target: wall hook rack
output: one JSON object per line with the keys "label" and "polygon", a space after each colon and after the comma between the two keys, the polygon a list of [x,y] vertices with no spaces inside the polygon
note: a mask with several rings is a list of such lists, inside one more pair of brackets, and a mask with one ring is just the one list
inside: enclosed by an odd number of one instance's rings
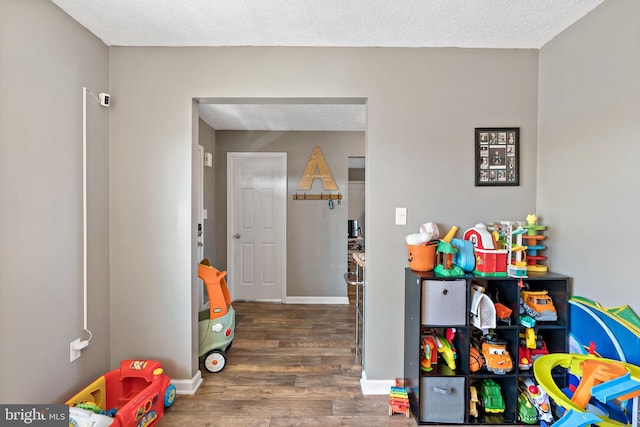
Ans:
{"label": "wall hook rack", "polygon": [[342,196],[340,193],[336,194],[312,193],[314,194],[301,193],[303,194],[294,193],[292,199],[295,200],[338,200],[338,201],[342,200]]}

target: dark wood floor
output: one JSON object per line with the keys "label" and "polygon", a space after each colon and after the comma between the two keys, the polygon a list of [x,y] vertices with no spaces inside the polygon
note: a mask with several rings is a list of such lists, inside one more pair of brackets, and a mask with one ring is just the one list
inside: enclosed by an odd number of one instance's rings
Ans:
{"label": "dark wood floor", "polygon": [[213,374],[201,367],[204,381],[194,396],[178,395],[174,405],[168,409],[158,426],[222,426],[416,426],[415,421],[400,414],[388,415],[388,395],[363,396],[360,388],[361,366],[354,353],[355,335],[355,310],[353,302],[349,305],[294,305],[248,302],[234,302],[237,324],[233,346],[228,354],[227,364],[223,371]]}

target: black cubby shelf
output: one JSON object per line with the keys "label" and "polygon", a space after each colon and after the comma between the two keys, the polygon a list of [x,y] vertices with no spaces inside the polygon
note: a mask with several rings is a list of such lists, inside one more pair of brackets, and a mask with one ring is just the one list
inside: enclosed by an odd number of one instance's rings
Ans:
{"label": "black cubby shelf", "polygon": [[[522,424],[518,419],[518,406],[519,384],[522,379],[534,377],[532,369],[521,369],[518,365],[518,354],[520,337],[526,329],[519,324],[521,284],[531,290],[546,290],[553,301],[558,315],[556,321],[541,321],[536,323],[536,331],[551,353],[566,353],[568,349],[568,320],[569,277],[554,273],[530,273],[528,278],[519,278],[466,275],[458,277],[440,277],[432,272],[416,272],[406,268],[405,274],[404,377],[413,414],[418,425],[474,424],[483,425]],[[478,329],[469,321],[473,284],[480,284],[494,302],[500,302],[512,311],[508,322],[498,322],[491,332],[507,342],[507,349],[513,361],[514,369],[504,374],[498,374],[483,369],[474,373],[469,370],[470,344]],[[455,328],[456,333],[453,341],[457,355],[455,370],[450,369],[440,355],[429,373],[420,369],[422,338],[433,331],[443,333],[449,328]],[[477,417],[470,414],[470,385],[481,387],[483,380],[493,380],[501,389],[505,407],[504,412],[497,414],[479,412]],[[560,387],[566,386],[566,371],[553,372],[553,377]]]}

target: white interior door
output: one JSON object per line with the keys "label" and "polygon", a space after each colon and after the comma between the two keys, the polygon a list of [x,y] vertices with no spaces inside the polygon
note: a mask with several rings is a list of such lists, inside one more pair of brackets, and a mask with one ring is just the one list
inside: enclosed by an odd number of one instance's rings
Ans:
{"label": "white interior door", "polygon": [[285,297],[286,281],[286,162],[286,153],[228,153],[227,166],[227,183],[228,235],[227,239],[229,283],[233,300],[252,300],[283,301]]}

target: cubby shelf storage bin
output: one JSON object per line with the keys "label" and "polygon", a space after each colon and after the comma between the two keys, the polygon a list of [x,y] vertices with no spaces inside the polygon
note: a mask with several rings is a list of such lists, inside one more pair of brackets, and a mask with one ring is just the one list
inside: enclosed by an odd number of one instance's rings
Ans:
{"label": "cubby shelf storage bin", "polygon": [[[408,268],[405,271],[404,381],[408,389],[412,413],[419,425],[440,424],[476,424],[485,425],[508,424],[522,424],[518,419],[519,382],[524,378],[530,378],[534,375],[531,369],[520,369],[518,365],[518,353],[520,337],[526,329],[519,325],[520,278],[478,276],[470,274],[460,277],[439,277],[433,272],[415,272]],[[505,340],[514,365],[512,370],[504,374],[497,374],[483,369],[473,373],[469,368],[469,351],[472,339],[477,334],[483,334],[470,322],[471,293],[472,285],[481,285],[489,297],[495,302],[500,302],[512,311],[508,321],[496,321],[496,328],[491,331],[500,339]],[[551,353],[568,352],[568,277],[552,273],[529,273],[529,277],[522,279],[524,285],[533,290],[546,290],[553,301],[558,313],[557,321],[537,321],[536,330]],[[448,328],[455,328],[454,344],[457,355],[455,370],[450,369],[440,355],[437,362],[429,372],[420,370],[421,349],[420,344],[424,336],[433,332],[443,335]],[[497,414],[481,414],[477,418],[469,414],[470,385],[476,386],[478,391],[484,379],[491,379],[500,386],[505,404],[504,412]],[[566,372],[560,368],[552,374],[558,386],[566,386]]]}

